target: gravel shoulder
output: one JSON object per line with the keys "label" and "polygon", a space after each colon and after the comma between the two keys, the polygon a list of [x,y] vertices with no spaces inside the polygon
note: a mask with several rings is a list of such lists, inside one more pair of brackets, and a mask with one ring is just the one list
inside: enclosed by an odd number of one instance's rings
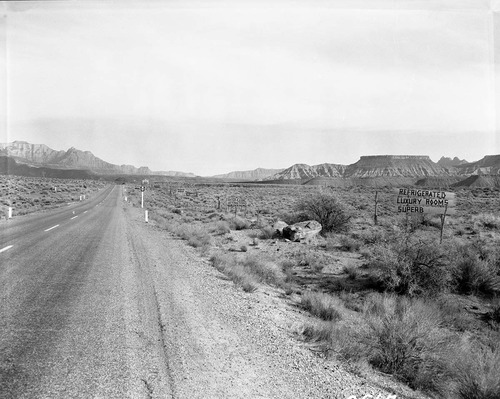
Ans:
{"label": "gravel shoulder", "polygon": [[[261,286],[255,293],[246,293],[238,289],[193,249],[167,232],[144,222],[142,210],[125,206],[128,239],[142,270],[149,275],[154,305],[158,312],[157,320],[160,333],[159,339],[164,354],[166,379],[169,387],[168,397],[177,398],[347,398],[353,394],[359,398],[368,394],[385,398],[394,393],[399,398],[416,398],[421,396],[384,376],[377,375],[359,376],[350,373],[345,366],[335,361],[327,360],[297,339],[294,333],[309,317],[273,287]],[[166,397],[157,395],[151,384],[151,397]]]}

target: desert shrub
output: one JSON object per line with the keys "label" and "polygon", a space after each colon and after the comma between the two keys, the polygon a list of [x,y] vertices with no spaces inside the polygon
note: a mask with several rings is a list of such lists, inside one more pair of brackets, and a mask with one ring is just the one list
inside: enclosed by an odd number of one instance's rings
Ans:
{"label": "desert shrub", "polygon": [[357,238],[363,242],[366,244],[373,244],[382,243],[386,241],[386,233],[382,230],[376,229],[372,229],[367,231],[363,231],[357,234],[357,237],[352,236],[354,237],[352,238]]}
{"label": "desert shrub", "polygon": [[280,265],[283,272],[285,276],[285,282],[289,282],[293,280],[293,267],[295,266],[295,262],[291,261],[292,260],[285,259],[280,262]]}
{"label": "desert shrub", "polygon": [[242,230],[247,229],[251,226],[250,225],[249,221],[238,216],[236,216],[229,219],[228,222],[231,230]]}
{"label": "desert shrub", "polygon": [[345,206],[334,196],[329,194],[320,193],[300,200],[296,205],[296,210],[305,214],[311,219],[318,221],[322,226],[322,234],[333,231],[334,232],[340,232],[347,231],[351,217],[348,213]]}
{"label": "desert shrub", "polygon": [[313,315],[327,321],[336,321],[341,319],[341,314],[339,309],[344,308],[340,300],[330,295],[318,292],[306,291],[301,295],[301,304],[303,308]]}
{"label": "desert shrub", "polygon": [[492,348],[468,341],[463,339],[460,343],[450,367],[454,373],[454,381],[452,390],[456,397],[460,399],[495,399],[500,397],[500,347],[498,346]]}
{"label": "desert shrub", "polygon": [[230,228],[229,224],[225,221],[218,221],[216,222],[211,224],[210,231],[215,234],[218,235],[222,235],[230,232]]}
{"label": "desert shrub", "polygon": [[453,273],[455,288],[458,293],[465,294],[481,294],[491,296],[500,292],[500,278],[497,274],[497,266],[486,260],[481,260],[479,256],[467,250],[462,250],[457,258]]}
{"label": "desert shrub", "polygon": [[347,274],[350,279],[353,280],[357,278],[359,274],[359,270],[356,266],[352,265],[347,265],[343,267],[343,272]]}
{"label": "desert shrub", "polygon": [[500,297],[496,297],[492,302],[490,311],[488,313],[488,318],[492,321],[496,323],[500,324]]}
{"label": "desert shrub", "polygon": [[451,282],[451,273],[448,266],[444,249],[434,243],[409,238],[403,242],[390,245],[384,245],[376,247],[373,254],[372,265],[379,269],[378,280],[386,290],[411,296],[426,294],[435,294],[448,290]]}
{"label": "desert shrub", "polygon": [[188,244],[196,248],[209,246],[212,242],[212,238],[207,231],[203,227],[198,225],[184,224],[172,224],[171,231],[182,239],[187,240]]}
{"label": "desert shrub", "polygon": [[436,304],[440,309],[443,316],[443,324],[449,329],[457,331],[465,331],[470,330],[474,327],[475,319],[466,309],[465,311],[463,304],[456,300],[457,299],[453,296],[444,295],[436,298]]}
{"label": "desert shrub", "polygon": [[324,248],[328,251],[333,251],[337,249],[339,245],[339,240],[337,236],[337,234],[333,233],[329,232],[331,233],[326,233],[324,236]]}
{"label": "desert shrub", "polygon": [[258,281],[273,284],[280,286],[284,283],[286,277],[281,267],[276,263],[270,260],[251,254],[253,255],[248,254],[240,262],[243,266],[248,272],[250,274],[254,275]]}
{"label": "desert shrub", "polygon": [[489,229],[494,229],[499,230],[500,228],[500,217],[491,214],[487,214],[483,213],[474,218],[476,222],[477,223],[483,227]]}
{"label": "desert shrub", "polygon": [[275,237],[276,237],[276,233],[275,228],[274,230],[272,226],[265,226],[260,229],[260,233],[258,237],[262,239],[271,239]]}
{"label": "desert shrub", "polygon": [[283,221],[289,225],[291,225],[309,220],[311,220],[311,217],[306,213],[302,211],[295,211],[293,212],[283,212],[279,214],[279,218],[278,219]]}
{"label": "desert shrub", "polygon": [[367,350],[363,337],[365,334],[363,323],[354,323],[344,320],[334,322],[329,321],[318,320],[312,323],[308,323],[301,327],[299,334],[308,342],[317,344],[319,348],[326,352],[330,352],[345,361],[358,361],[366,358]]}
{"label": "desert shrub", "polygon": [[210,259],[215,268],[226,275],[236,284],[242,287],[245,292],[252,292],[256,290],[257,286],[255,280],[245,269],[241,264],[239,264],[235,258],[229,255],[220,253],[215,253],[217,254],[212,255]]}
{"label": "desert shrub", "polygon": [[328,260],[324,254],[310,251],[308,251],[301,254],[299,264],[302,266],[309,266],[311,270],[317,272],[321,272],[328,262]]}
{"label": "desert shrub", "polygon": [[354,238],[345,235],[341,235],[339,239],[341,249],[345,251],[352,252],[357,251],[361,248],[361,243],[357,240]]}
{"label": "desert shrub", "polygon": [[365,305],[364,314],[368,328],[365,338],[368,361],[377,368],[386,373],[390,373],[414,388],[434,391],[439,390],[442,382],[448,375],[447,365],[443,360],[442,354],[446,353],[450,336],[441,328],[442,320],[442,315],[437,307],[425,301],[390,295],[373,294]]}

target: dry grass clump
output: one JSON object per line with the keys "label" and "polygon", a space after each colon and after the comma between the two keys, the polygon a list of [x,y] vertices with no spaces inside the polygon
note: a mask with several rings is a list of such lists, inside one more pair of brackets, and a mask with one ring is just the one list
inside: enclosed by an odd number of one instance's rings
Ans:
{"label": "dry grass clump", "polygon": [[328,263],[328,258],[324,254],[308,251],[301,254],[299,264],[302,266],[308,266],[312,270],[317,273],[321,272]]}
{"label": "dry grass clump", "polygon": [[255,280],[245,269],[242,265],[237,262],[235,257],[228,254],[217,253],[217,254],[212,255],[210,259],[215,268],[221,272],[226,275],[236,284],[242,287],[245,292],[252,292],[256,290],[257,286]]}
{"label": "dry grass clump", "polygon": [[478,225],[484,228],[494,230],[500,230],[500,217],[493,215],[494,214],[481,213],[473,218],[474,222]]}
{"label": "dry grass clump", "polygon": [[247,220],[238,216],[236,216],[227,220],[228,223],[231,230],[241,230],[248,229],[250,226],[250,222]]}
{"label": "dry grass clump", "polygon": [[230,227],[228,222],[226,221],[219,221],[215,222],[212,222],[209,227],[209,231],[214,234],[217,235],[222,235],[226,234],[230,232]]}
{"label": "dry grass clump", "polygon": [[258,236],[258,238],[263,239],[271,239],[276,237],[276,233],[275,228],[274,230],[272,226],[265,226],[260,229],[260,233]]}
{"label": "dry grass clump", "polygon": [[265,283],[285,288],[287,276],[282,267],[273,261],[250,254],[246,254],[240,257],[233,255],[217,253],[213,255],[210,259],[215,267],[220,271],[227,275],[236,283],[244,288],[242,283],[253,285],[255,288],[257,283]]}
{"label": "dry grass clump", "polygon": [[340,249],[342,250],[350,252],[355,252],[360,250],[361,244],[357,239],[350,237],[346,235],[342,235],[339,237]]}
{"label": "dry grass clump", "polygon": [[206,229],[202,226],[194,224],[189,224],[184,223],[180,224],[173,224],[169,225],[169,231],[181,238],[187,240],[188,244],[196,248],[203,247],[209,247],[212,243],[212,238]]}
{"label": "dry grass clump", "polygon": [[306,291],[301,295],[301,304],[303,308],[313,315],[327,321],[337,321],[341,319],[341,312],[338,310],[343,308],[342,302],[337,298],[330,295],[318,292]]}

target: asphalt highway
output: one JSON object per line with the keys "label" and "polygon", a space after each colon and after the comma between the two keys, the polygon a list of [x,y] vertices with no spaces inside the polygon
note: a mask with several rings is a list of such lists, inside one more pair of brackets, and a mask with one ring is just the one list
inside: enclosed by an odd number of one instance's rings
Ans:
{"label": "asphalt highway", "polygon": [[123,209],[122,186],[112,186],[102,191],[95,198],[48,212],[2,222],[0,232],[0,398],[136,398],[169,397],[168,384],[164,377],[164,361],[159,343],[161,334],[156,316],[150,312],[155,306],[147,274],[140,271],[131,246]]}

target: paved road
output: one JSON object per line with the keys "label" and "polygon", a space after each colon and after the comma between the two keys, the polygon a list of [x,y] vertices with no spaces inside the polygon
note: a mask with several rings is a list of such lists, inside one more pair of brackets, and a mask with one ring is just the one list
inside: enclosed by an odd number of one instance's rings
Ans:
{"label": "paved road", "polygon": [[328,361],[317,357],[306,347],[298,345],[290,330],[304,323],[304,316],[292,306],[286,306],[279,290],[265,289],[246,294],[223,276],[183,242],[151,224],[145,225],[142,210],[124,204],[122,186],[114,186],[105,190],[92,200],[42,214],[0,222],[0,398],[98,399],[149,398],[191,399],[304,398],[345,398],[353,394],[360,397],[367,394],[387,396],[387,391],[378,386],[371,386]]}
{"label": "paved road", "polygon": [[170,397],[161,347],[161,330],[158,324],[155,301],[148,275],[137,270],[138,263],[129,241],[128,229],[122,206],[122,186],[113,186],[103,191],[92,200],[46,213],[2,222],[0,229],[0,398],[131,398]]}

